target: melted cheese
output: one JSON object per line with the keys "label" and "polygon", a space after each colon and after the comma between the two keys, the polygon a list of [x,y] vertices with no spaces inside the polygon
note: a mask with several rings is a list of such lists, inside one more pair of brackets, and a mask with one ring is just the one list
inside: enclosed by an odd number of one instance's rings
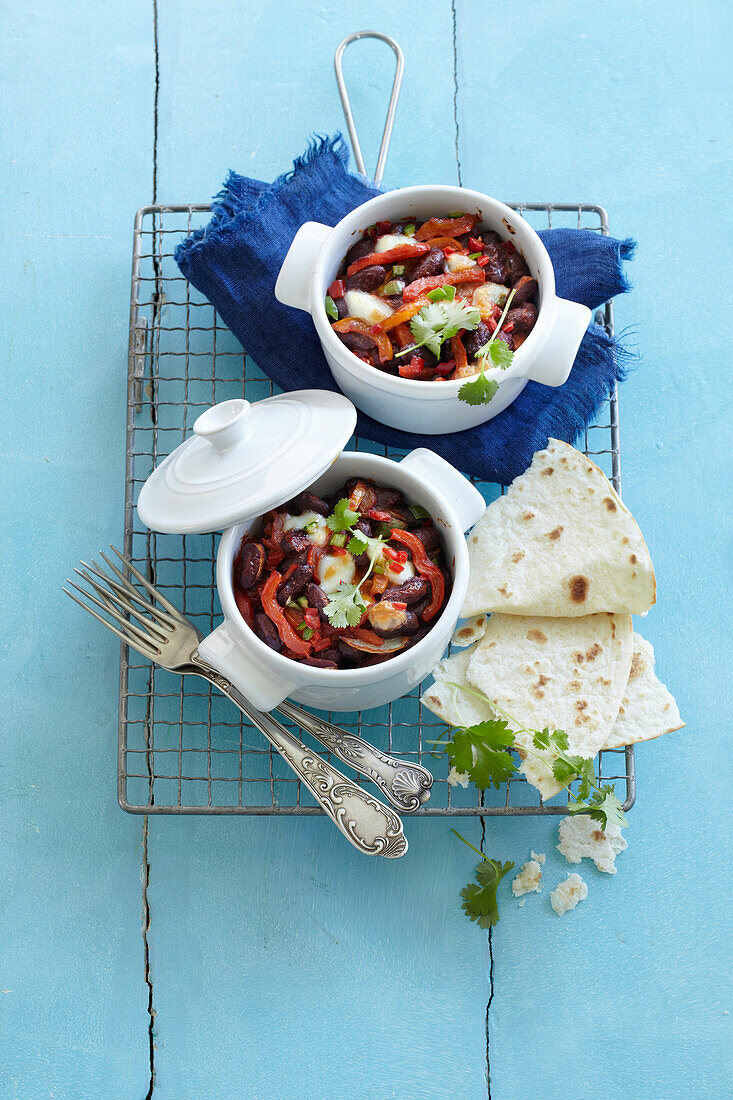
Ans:
{"label": "melted cheese", "polygon": [[379,253],[390,250],[403,244],[416,244],[414,237],[410,237],[405,235],[391,234],[385,234],[376,241],[373,251]]}
{"label": "melted cheese", "polygon": [[349,552],[341,554],[326,554],[319,560],[316,571],[321,588],[328,595],[335,593],[342,583],[353,583],[355,572],[354,558]]}
{"label": "melted cheese", "polygon": [[475,307],[479,309],[483,320],[491,319],[493,313],[493,309],[494,305],[503,305],[509,292],[508,287],[498,284],[489,282],[479,287],[474,291],[473,298],[473,303]]}
{"label": "melted cheese", "polygon": [[446,258],[445,265],[446,272],[454,272],[466,270],[475,266],[475,262],[467,256],[460,253],[452,253]]}
{"label": "melted cheese", "polygon": [[363,320],[370,324],[377,324],[391,315],[393,311],[389,304],[375,295],[360,290],[347,290],[344,297],[349,316]]}
{"label": "melted cheese", "polygon": [[415,570],[413,565],[409,560],[401,564],[390,560],[382,555],[384,561],[387,566],[385,576],[391,584],[399,585],[405,582],[415,575]]}
{"label": "melted cheese", "polygon": [[329,536],[325,518],[319,514],[312,511],[307,511],[300,515],[288,516],[283,523],[283,530],[287,531],[292,529],[303,530],[307,524],[317,523],[316,529],[305,533],[313,544],[320,547],[325,545]]}

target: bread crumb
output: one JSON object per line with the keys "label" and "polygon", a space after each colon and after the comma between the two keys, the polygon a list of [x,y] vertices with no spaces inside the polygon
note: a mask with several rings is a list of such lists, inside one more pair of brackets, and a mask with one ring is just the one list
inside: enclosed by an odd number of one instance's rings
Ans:
{"label": "bread crumb", "polygon": [[531,859],[541,864],[544,864],[547,856],[543,853],[537,853],[531,850]]}
{"label": "bread crumb", "polygon": [[587,885],[577,873],[570,873],[565,881],[560,883],[550,894],[550,899],[553,910],[559,916],[576,907],[579,902],[587,897],[588,893]]}
{"label": "bread crumb", "polygon": [[519,873],[512,882],[511,886],[513,895],[519,897],[530,892],[538,892],[541,888],[541,883],[542,871],[540,865],[536,860],[533,859],[524,864]]}
{"label": "bread crumb", "polygon": [[615,874],[617,870],[615,863],[616,856],[628,847],[627,843],[617,825],[609,825],[605,831],[588,815],[579,815],[565,818],[560,822],[558,833],[560,842],[557,847],[569,863],[580,863],[583,858],[591,858],[600,871],[610,874]]}

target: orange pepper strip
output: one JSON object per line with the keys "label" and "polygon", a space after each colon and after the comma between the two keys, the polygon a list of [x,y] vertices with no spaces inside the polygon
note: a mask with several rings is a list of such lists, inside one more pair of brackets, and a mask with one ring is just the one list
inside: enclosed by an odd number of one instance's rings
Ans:
{"label": "orange pepper strip", "polygon": [[442,571],[428,556],[421,540],[413,533],[405,530],[393,529],[390,533],[390,539],[402,543],[412,552],[413,561],[420,575],[425,577],[430,583],[432,596],[429,604],[422,615],[423,621],[428,622],[435,616],[441,607],[445,593],[445,579]]}
{"label": "orange pepper strip", "polygon": [[421,226],[415,234],[415,239],[419,241],[427,240],[434,236],[443,234],[455,238],[467,232],[471,232],[478,219],[475,215],[464,215],[458,218],[432,218]]}
{"label": "orange pepper strip", "polygon": [[416,297],[425,295],[432,290],[445,285],[458,285],[462,283],[484,283],[485,277],[483,269],[477,266],[465,270],[443,275],[437,275],[419,279],[408,285],[403,292],[403,302],[413,301]]}
{"label": "orange pepper strip", "polygon": [[431,249],[436,248],[442,249],[448,247],[455,249],[458,252],[464,252],[468,251],[454,238],[445,236],[437,236],[426,241]]}
{"label": "orange pepper strip", "polygon": [[389,338],[382,332],[375,332],[373,326],[358,318],[348,317],[335,322],[332,326],[335,331],[347,333],[357,332],[369,337],[377,346],[380,364],[393,358],[393,347]]}
{"label": "orange pepper strip", "polygon": [[403,348],[415,342],[411,331],[409,327],[406,323],[402,323],[395,327],[394,334],[401,348]]}
{"label": "orange pepper strip", "polygon": [[456,369],[459,371],[467,366],[467,355],[461,337],[461,332],[451,338],[451,351],[456,365]]}
{"label": "orange pepper strip", "polygon": [[310,644],[297,634],[286,617],[283,609],[278,603],[276,597],[277,590],[282,580],[282,576],[274,570],[269,576],[261,592],[261,600],[264,611],[275,625],[282,643],[290,650],[299,656],[304,657],[309,655],[311,648]]}
{"label": "orange pepper strip", "polygon": [[385,264],[418,258],[429,251],[428,245],[418,242],[416,243],[402,244],[379,253],[371,253],[353,262],[347,269],[347,277],[350,277],[366,267]]}
{"label": "orange pepper strip", "polygon": [[[429,303],[428,297],[420,297],[420,301],[414,301],[398,310],[389,317],[380,323],[379,327],[386,332],[407,321],[418,312],[425,305]],[[409,287],[403,293],[403,301],[405,296]],[[420,282],[425,280],[416,280]]]}

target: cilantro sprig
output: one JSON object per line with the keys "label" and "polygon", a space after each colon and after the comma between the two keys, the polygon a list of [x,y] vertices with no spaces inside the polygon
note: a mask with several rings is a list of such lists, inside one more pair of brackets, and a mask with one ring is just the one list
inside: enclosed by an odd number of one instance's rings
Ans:
{"label": "cilantro sprig", "polygon": [[[457,683],[451,685],[476,696],[502,716],[467,727],[455,727],[449,740],[439,742],[450,762],[458,771],[466,773],[479,789],[497,788],[517,771],[517,763],[509,751],[518,733],[528,733],[533,746],[522,745],[523,749],[544,763],[557,781],[571,795],[566,808],[569,815],[586,814],[599,823],[604,830],[611,824],[624,828],[627,824],[625,813],[612,784],[598,783],[593,761],[570,753],[567,733],[562,730],[535,730],[527,728],[504,712],[482,692]],[[552,763],[542,754],[550,752],[553,757]],[[577,789],[573,792],[571,785],[577,782]]]}
{"label": "cilantro sprig", "polygon": [[504,341],[498,339],[516,289],[512,289],[507,297],[501,316],[489,340],[480,347],[475,358],[482,364],[480,372],[476,378],[464,384],[459,391],[459,399],[468,404],[474,406],[489,403],[498,391],[498,383],[494,380],[487,379],[484,372],[487,368],[496,367],[505,370],[511,365],[514,353]]}
{"label": "cilantro sprig", "polygon": [[409,322],[415,343],[396,353],[395,358],[414,353],[421,347],[425,346],[438,357],[442,344],[462,330],[472,331],[477,328],[481,318],[478,309],[463,302],[455,300],[455,287],[438,287],[427,296],[431,299]]}
{"label": "cilantro sprig", "polygon": [[497,889],[502,878],[515,867],[514,861],[500,862],[488,857],[468,841],[457,830],[451,829],[454,834],[482,858],[476,869],[474,881],[470,882],[461,890],[462,906],[465,913],[483,929],[487,929],[497,923],[499,919]]}
{"label": "cilantro sprig", "polygon": [[349,506],[349,502],[348,498],[341,498],[335,506],[332,514],[327,517],[326,523],[332,532],[351,531],[356,523],[359,519],[360,513],[352,510]]}
{"label": "cilantro sprig", "polygon": [[367,605],[361,594],[361,588],[370,575],[380,557],[381,546],[386,542],[380,537],[372,539],[358,532],[349,542],[349,552],[360,553],[367,549],[367,538],[370,552],[370,564],[360,581],[355,585],[342,582],[338,589],[329,598],[323,610],[331,625],[336,628],[354,627],[358,625],[366,609]]}

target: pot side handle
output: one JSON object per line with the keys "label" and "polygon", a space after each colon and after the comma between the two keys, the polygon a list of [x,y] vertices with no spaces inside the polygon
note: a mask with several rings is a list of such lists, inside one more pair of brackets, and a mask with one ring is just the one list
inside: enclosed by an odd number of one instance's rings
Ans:
{"label": "pot side handle", "polygon": [[462,530],[466,531],[474,525],[485,511],[486,503],[478,489],[449,463],[429,449],[419,448],[412,451],[401,460],[401,464],[426,481],[440,493],[456,512]]}
{"label": "pot side handle", "polygon": [[242,649],[226,621],[221,624],[199,644],[197,655],[201,662],[225,678],[257,709],[268,712],[281,703],[294,688],[295,684],[259,665],[257,661]]}
{"label": "pot side handle", "polygon": [[293,240],[282,264],[275,286],[275,296],[280,303],[311,313],[311,278],[316,259],[323,244],[332,231],[331,227],[315,222],[307,222],[300,227]]}
{"label": "pot side handle", "polygon": [[568,378],[580,345],[591,318],[591,311],[588,307],[559,297],[556,301],[556,319],[545,344],[527,376],[531,380],[548,386],[555,387],[562,385]]}

